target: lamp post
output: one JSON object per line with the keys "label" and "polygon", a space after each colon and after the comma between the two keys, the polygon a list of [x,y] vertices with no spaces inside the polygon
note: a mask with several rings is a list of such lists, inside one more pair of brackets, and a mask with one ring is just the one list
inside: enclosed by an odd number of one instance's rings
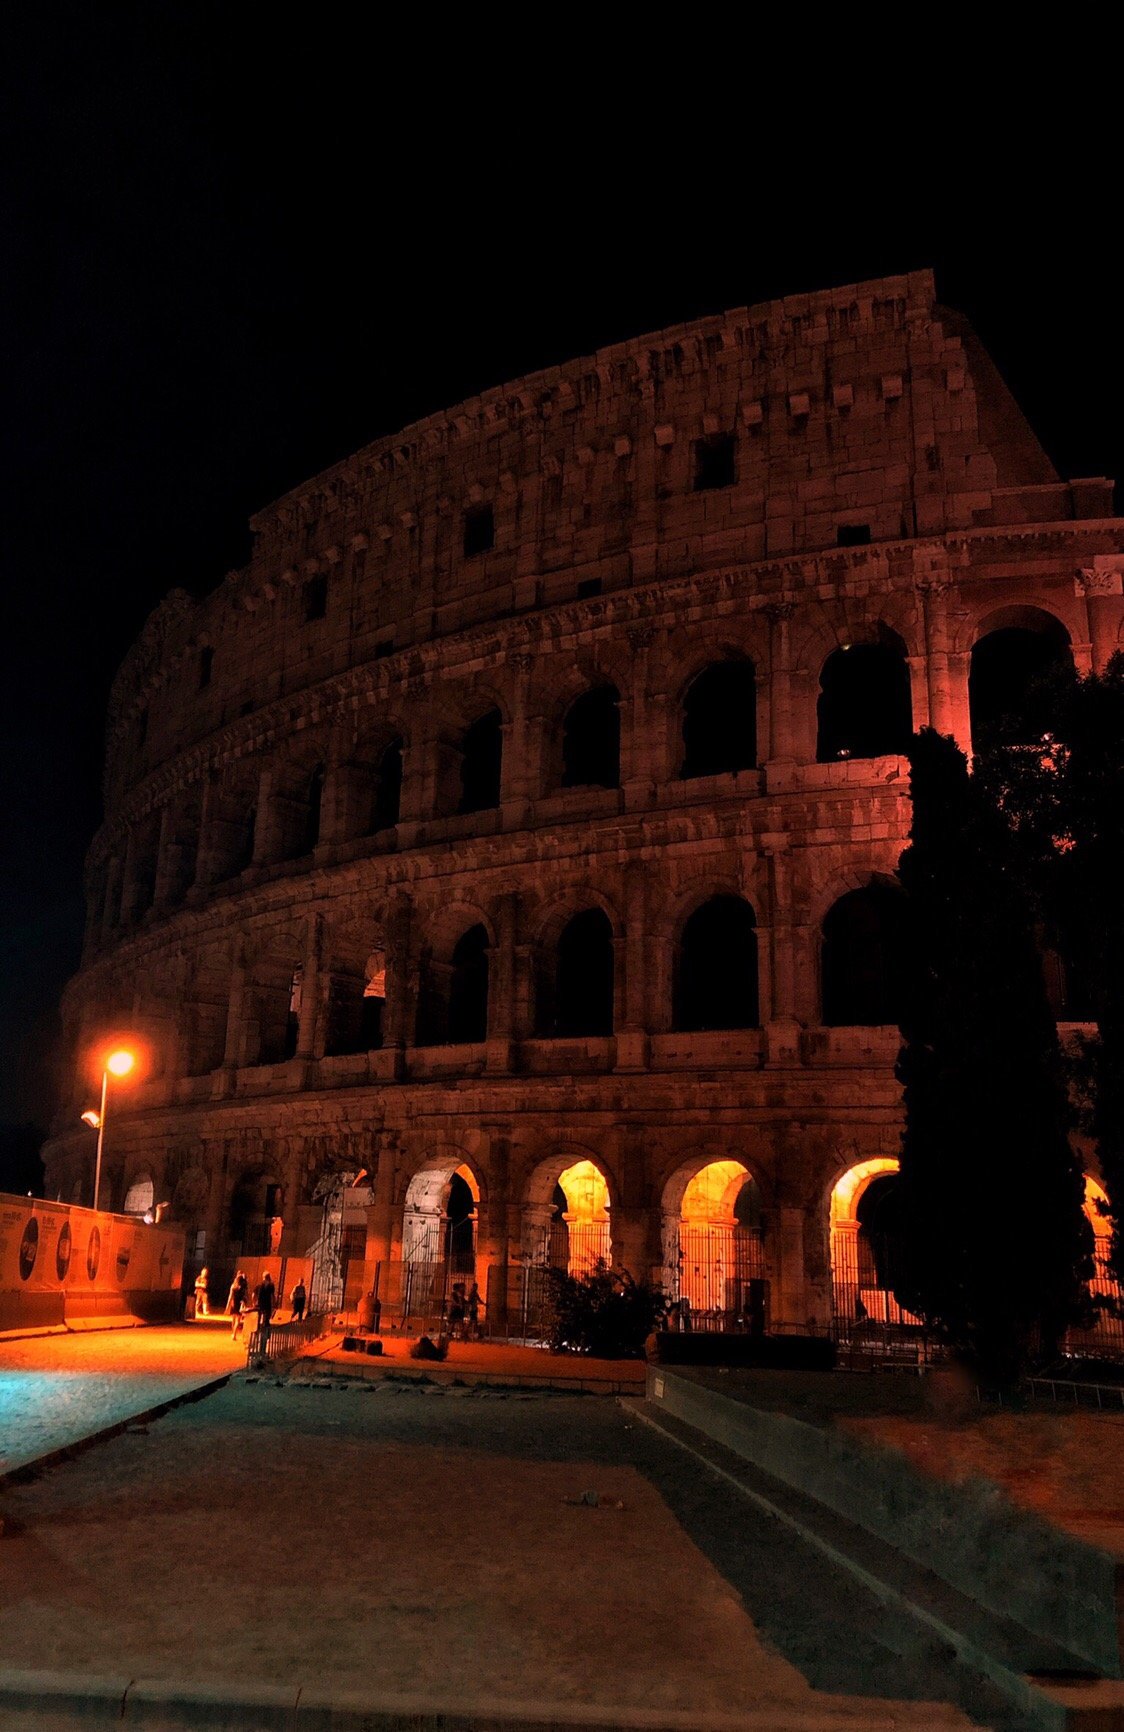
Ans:
{"label": "lamp post", "polygon": [[122,1078],[131,1072],[136,1062],[135,1054],[125,1049],[117,1049],[107,1056],[103,1070],[100,1111],[95,1115],[92,1111],[82,1114],[83,1121],[96,1128],[98,1133],[96,1156],[93,1208],[97,1211],[99,1204],[101,1172],[107,1109],[109,1074]]}

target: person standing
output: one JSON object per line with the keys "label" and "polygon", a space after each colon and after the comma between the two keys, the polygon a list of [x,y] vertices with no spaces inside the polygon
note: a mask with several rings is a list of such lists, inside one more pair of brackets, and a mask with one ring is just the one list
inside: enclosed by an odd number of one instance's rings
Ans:
{"label": "person standing", "polygon": [[268,1335],[271,1320],[275,1306],[275,1290],[272,1277],[267,1268],[256,1290],[255,1299],[255,1308],[258,1314],[258,1327],[264,1336]]}
{"label": "person standing", "polygon": [[298,1280],[291,1293],[292,1322],[300,1322],[304,1318],[307,1301],[307,1292],[302,1278]]}
{"label": "person standing", "polygon": [[480,1314],[483,1303],[483,1299],[476,1281],[474,1279],[466,1299],[467,1334],[469,1338],[475,1339],[479,1338],[480,1322]]}
{"label": "person standing", "polygon": [[209,1314],[209,1294],[208,1290],[209,1276],[208,1268],[204,1266],[197,1276],[194,1284],[195,1300],[195,1318],[206,1318]]}
{"label": "person standing", "polygon": [[238,1270],[231,1287],[227,1308],[232,1320],[232,1339],[238,1339],[242,1336],[244,1325],[244,1316],[248,1295],[248,1281],[244,1272]]}

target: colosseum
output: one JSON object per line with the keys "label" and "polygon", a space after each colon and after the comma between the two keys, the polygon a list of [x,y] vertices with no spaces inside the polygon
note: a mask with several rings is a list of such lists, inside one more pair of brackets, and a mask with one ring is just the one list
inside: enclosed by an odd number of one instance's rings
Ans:
{"label": "colosseum", "polygon": [[[153,612],[112,687],[103,824],[89,852],[87,950],[63,1002],[68,1081],[46,1155],[49,1195],[91,1201],[94,1139],[79,1122],[106,1039],[128,1033],[145,1053],[141,1077],[113,1094],[101,1202],[134,1213],[165,1203],[188,1230],[189,1274],[204,1261],[224,1280],[237,1259],[273,1252],[313,1259],[317,1303],[351,1304],[377,1290],[386,1316],[439,1317],[453,1279],[478,1281],[491,1332],[533,1333],[545,1266],[583,1267],[603,1255],[712,1320],[771,1330],[822,1330],[884,1307],[872,1226],[892,1187],[900,1125],[894,980],[895,866],[910,821],[904,743],[926,723],[973,747],[1051,660],[1101,669],[1122,640],[1124,536],[1107,479],[1061,480],[971,329],[921,272],[711,316],[499,387],[364,448],[256,515],[252,558],[199,601],[176,589]],[[1060,1021],[1080,1021],[1060,964],[1050,972]]]}

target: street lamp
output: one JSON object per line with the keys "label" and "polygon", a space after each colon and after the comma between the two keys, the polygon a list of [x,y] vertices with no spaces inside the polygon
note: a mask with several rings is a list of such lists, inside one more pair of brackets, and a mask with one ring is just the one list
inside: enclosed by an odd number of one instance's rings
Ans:
{"label": "street lamp", "polygon": [[107,1106],[108,1082],[111,1074],[118,1078],[124,1078],[132,1071],[136,1063],[136,1055],[127,1049],[116,1049],[107,1056],[103,1070],[100,1110],[96,1113],[91,1109],[81,1115],[82,1121],[98,1131],[93,1206],[96,1211],[99,1205],[100,1183]]}

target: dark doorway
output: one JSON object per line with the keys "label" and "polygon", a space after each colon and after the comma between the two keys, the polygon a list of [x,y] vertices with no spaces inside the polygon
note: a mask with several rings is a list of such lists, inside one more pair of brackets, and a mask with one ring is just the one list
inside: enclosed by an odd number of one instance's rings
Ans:
{"label": "dark doorway", "polygon": [[842,896],[829,911],[823,923],[822,968],[823,1021],[827,1026],[872,1026],[898,1023],[901,1005],[901,959],[903,932],[903,902],[900,893],[888,886],[874,884]]}
{"label": "dark doorway", "polygon": [[1051,729],[1052,697],[1050,683],[1073,665],[1068,637],[1060,623],[1043,614],[1041,625],[1013,625],[996,629],[981,637],[972,650],[969,684],[969,700],[973,750],[978,753],[1002,745],[1025,745],[1041,740]]}
{"label": "dark doorway", "polygon": [[403,774],[403,741],[397,736],[386,747],[379,758],[376,770],[372,802],[370,830],[373,834],[394,826],[399,822]]}
{"label": "dark doorway", "polygon": [[493,709],[478,719],[467,729],[462,741],[461,794],[458,811],[464,815],[498,807],[500,799],[502,752],[502,718],[498,709]]}
{"label": "dark doorway", "polygon": [[483,924],[477,924],[461,936],[453,950],[449,992],[448,1039],[451,1044],[477,1043],[485,1040],[487,1035],[488,973],[488,935]]}
{"label": "dark doorway", "polygon": [[683,779],[755,768],[757,760],[756,727],[756,675],[753,663],[745,659],[717,662],[704,669],[689,686],[684,703],[683,737],[685,753],[681,774]]}
{"label": "dark doorway", "polygon": [[753,911],[745,901],[735,895],[718,895],[696,908],[683,927],[679,949],[673,1026],[678,1030],[743,1029],[759,1025],[756,931]]}
{"label": "dark doorway", "polygon": [[909,667],[901,644],[878,643],[843,646],[829,656],[821,673],[821,690],[817,706],[817,761],[826,762],[906,752],[912,733],[912,711]]}
{"label": "dark doorway", "polygon": [[613,1033],[614,955],[612,928],[603,910],[590,908],[574,916],[561,933],[557,946],[554,988],[554,1012],[545,1031],[561,1037],[606,1036]]}
{"label": "dark doorway", "polygon": [[620,727],[619,692],[614,685],[604,685],[587,690],[575,700],[567,712],[563,727],[563,787],[587,786],[618,787],[620,779]]}

